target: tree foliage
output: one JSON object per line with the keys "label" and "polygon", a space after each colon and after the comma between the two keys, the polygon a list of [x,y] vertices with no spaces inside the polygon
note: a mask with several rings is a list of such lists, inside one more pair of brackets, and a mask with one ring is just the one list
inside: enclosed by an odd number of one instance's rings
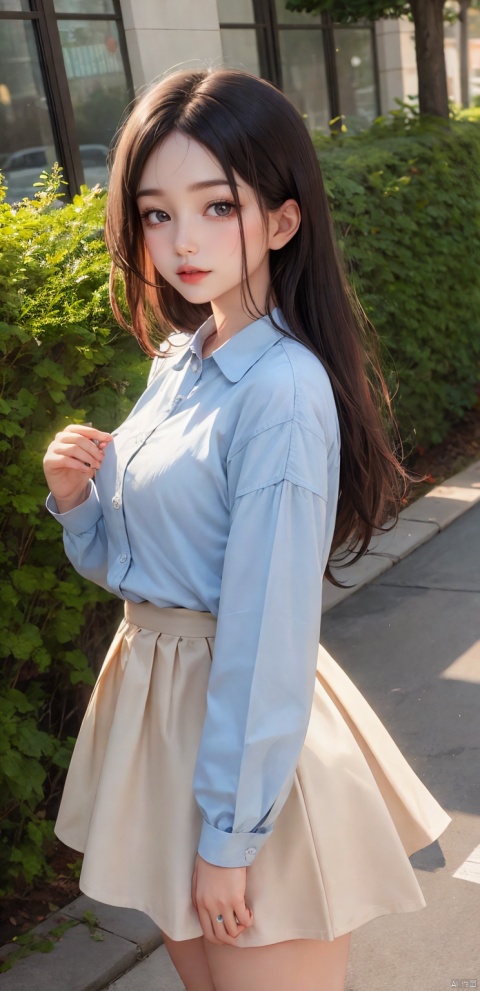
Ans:
{"label": "tree foliage", "polygon": [[392,17],[397,18],[411,13],[411,3],[406,0],[287,0],[286,8],[292,11],[304,11],[309,13],[320,12],[324,10],[328,11],[337,23],[352,23],[361,19],[375,20],[385,17]]}
{"label": "tree foliage", "polygon": [[440,442],[451,425],[476,403],[480,374],[480,161],[480,111],[470,111],[447,125],[441,120],[420,117],[418,110],[398,101],[401,106],[358,136],[317,137],[316,143],[338,237],[357,295],[380,336],[383,348],[383,363],[406,450]]}

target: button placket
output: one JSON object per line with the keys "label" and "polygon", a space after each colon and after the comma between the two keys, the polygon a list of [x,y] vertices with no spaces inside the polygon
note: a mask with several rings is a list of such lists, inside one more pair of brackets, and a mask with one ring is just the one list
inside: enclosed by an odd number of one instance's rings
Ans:
{"label": "button placket", "polygon": [[117,462],[115,476],[115,486],[111,504],[113,511],[111,522],[115,535],[116,554],[115,563],[112,569],[112,586],[122,590],[122,583],[131,564],[131,551],[123,512],[119,512],[123,507],[123,489],[125,473],[131,461],[149,438],[170,415],[184,396],[179,394],[174,402],[173,408],[164,405],[149,422],[144,410],[138,412],[139,420],[137,430],[128,431],[117,448]]}

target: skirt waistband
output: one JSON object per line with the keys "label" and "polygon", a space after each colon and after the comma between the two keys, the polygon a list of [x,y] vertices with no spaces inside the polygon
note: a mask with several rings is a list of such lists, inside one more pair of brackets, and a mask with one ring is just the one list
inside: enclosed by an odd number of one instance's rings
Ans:
{"label": "skirt waistband", "polygon": [[154,632],[191,637],[211,637],[215,636],[217,621],[216,617],[208,611],[200,611],[179,607],[159,607],[147,601],[137,603],[125,601],[125,617],[126,621],[140,627]]}

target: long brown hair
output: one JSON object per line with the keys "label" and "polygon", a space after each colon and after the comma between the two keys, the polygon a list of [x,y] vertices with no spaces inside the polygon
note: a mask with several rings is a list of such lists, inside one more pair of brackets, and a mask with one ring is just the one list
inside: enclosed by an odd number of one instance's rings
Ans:
{"label": "long brown hair", "polygon": [[[168,284],[162,283],[146,250],[136,196],[142,170],[152,149],[175,129],[202,144],[215,156],[225,173],[237,208],[242,244],[244,285],[249,293],[244,238],[234,171],[254,190],[263,216],[291,197],[298,202],[302,219],[299,229],[283,249],[270,253],[271,282],[267,303],[268,314],[277,304],[293,334],[319,358],[329,375],[336,401],[341,435],[340,489],[331,555],[324,576],[338,586],[331,572],[332,554],[343,544],[352,564],[365,553],[375,530],[382,529],[389,518],[395,524],[408,484],[414,480],[396,457],[402,448],[388,390],[381,369],[377,334],[350,286],[334,236],[333,225],[317,157],[302,118],[285,96],[272,84],[238,70],[204,69],[174,72],[144,94],[120,130],[114,150],[107,206],[106,241],[112,258],[111,303],[118,321],[135,335],[148,355],[158,354],[158,343],[175,330],[193,332],[211,313],[210,304],[194,305]],[[122,272],[130,320],[125,320],[118,294],[118,272]],[[243,288],[244,307],[253,315]]]}

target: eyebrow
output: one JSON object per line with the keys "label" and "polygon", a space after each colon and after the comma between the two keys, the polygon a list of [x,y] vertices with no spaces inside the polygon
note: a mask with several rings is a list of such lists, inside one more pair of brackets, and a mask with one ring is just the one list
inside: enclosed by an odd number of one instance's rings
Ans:
{"label": "eyebrow", "polygon": [[[198,182],[188,187],[188,192],[195,192],[212,187],[219,186],[227,186],[230,188],[229,184],[227,180],[217,179],[211,179]],[[149,188],[140,190],[137,194],[137,198],[156,195],[161,196],[165,195],[164,191],[159,188]],[[237,188],[241,188],[236,184]]]}

